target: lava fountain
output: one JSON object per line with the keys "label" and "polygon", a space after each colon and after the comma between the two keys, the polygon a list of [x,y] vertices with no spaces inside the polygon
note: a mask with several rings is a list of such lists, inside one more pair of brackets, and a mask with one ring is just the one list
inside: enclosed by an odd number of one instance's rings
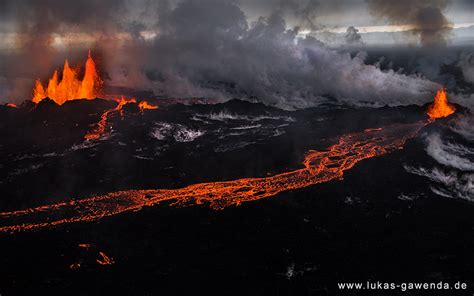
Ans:
{"label": "lava fountain", "polygon": [[[89,50],[85,66],[84,76],[82,80],[78,79],[79,71],[70,67],[68,60],[65,61],[61,79],[59,79],[58,70],[55,70],[49,81],[46,89],[38,78],[35,84],[32,101],[38,103],[48,97],[60,105],[67,101],[79,99],[95,99],[100,93],[103,83],[99,75],[94,61]],[[100,138],[106,133],[107,123],[109,115],[117,111],[121,111],[123,106],[128,103],[137,103],[136,98],[128,99],[123,97],[114,99],[117,103],[116,107],[105,111],[101,116],[99,121],[93,130],[87,133],[84,137],[87,140],[95,140]],[[138,105],[141,112],[148,109],[156,109],[159,107],[142,100]]]}
{"label": "lava fountain", "polygon": [[[455,112],[455,107],[448,103],[445,89],[439,89],[433,103],[427,108],[430,119],[413,123],[396,124],[341,136],[338,142],[324,150],[320,151],[311,150],[305,156],[302,168],[262,178],[245,178],[219,182],[199,183],[176,189],[168,189],[130,190],[113,192],[60,203],[41,206],[33,208],[9,212],[0,212],[0,232],[10,233],[55,226],[68,223],[93,221],[126,212],[137,211],[144,207],[165,203],[180,206],[186,206],[206,204],[215,209],[222,209],[226,207],[273,196],[286,191],[298,189],[343,178],[345,171],[350,169],[362,160],[387,154],[404,147],[406,141],[416,136],[421,129],[435,119],[449,116]],[[128,103],[137,103],[135,99],[127,99],[121,98],[115,108],[105,111],[95,130],[85,136],[86,140],[94,140],[100,138],[106,131],[108,116],[114,112],[122,112],[122,107]],[[145,102],[139,104],[140,110],[159,108]]]}
{"label": "lava fountain", "polygon": [[78,99],[93,99],[97,97],[100,92],[103,83],[99,75],[94,61],[89,50],[87,61],[86,59],[84,75],[82,80],[78,79],[79,71],[70,67],[68,60],[65,61],[61,79],[59,79],[58,70],[55,70],[52,76],[49,80],[48,84],[46,88],[42,85],[41,81],[38,79],[35,84],[32,101],[38,103],[47,97],[53,100],[58,104],[61,105],[66,101]]}
{"label": "lava fountain", "polygon": [[449,103],[447,98],[446,89],[442,88],[438,90],[433,103],[429,105],[427,113],[429,115],[430,119],[434,119],[447,117],[455,112],[456,110],[455,106]]}

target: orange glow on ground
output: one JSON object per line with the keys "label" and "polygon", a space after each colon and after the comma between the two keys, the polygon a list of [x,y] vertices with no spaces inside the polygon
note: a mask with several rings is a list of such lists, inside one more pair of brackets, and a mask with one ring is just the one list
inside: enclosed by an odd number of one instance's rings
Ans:
{"label": "orange glow on ground", "polygon": [[[122,96],[120,99],[116,98],[113,100],[117,101],[117,105],[113,108],[105,111],[101,116],[100,121],[96,125],[94,129],[87,133],[84,137],[87,140],[95,140],[100,138],[107,133],[107,126],[109,117],[112,113],[116,112],[120,112],[121,115],[123,110],[122,111],[123,106],[129,103],[137,103],[137,100],[134,98],[126,98]],[[159,107],[149,103],[146,101],[141,101],[138,105],[141,112],[148,109],[156,109]]]}
{"label": "orange glow on ground", "polygon": [[106,132],[107,126],[107,122],[110,114],[114,112],[121,111],[122,107],[127,103],[132,102],[136,102],[136,100],[134,99],[127,99],[123,97],[121,98],[116,100],[118,104],[113,108],[105,111],[101,116],[101,118],[94,129],[86,134],[84,138],[88,140],[95,140],[101,138]]}
{"label": "orange glow on ground", "polygon": [[407,140],[416,136],[419,130],[429,123],[425,121],[408,124],[397,124],[375,129],[369,129],[362,132],[343,135],[337,143],[322,151],[309,151],[303,162],[303,168],[262,178],[246,178],[220,182],[199,183],[176,189],[127,190],[109,193],[76,200],[16,211],[0,213],[0,232],[10,233],[56,226],[69,223],[93,221],[126,212],[137,211],[147,206],[152,206],[165,202],[177,206],[187,206],[205,204],[214,209],[223,209],[230,206],[273,196],[285,191],[294,190],[325,182],[342,179],[345,171],[350,169],[362,160],[383,155],[402,148]]}
{"label": "orange glow on ground", "polygon": [[98,264],[103,265],[110,265],[114,263],[115,263],[113,259],[105,254],[104,252],[100,251],[99,253],[99,257],[96,261]]}

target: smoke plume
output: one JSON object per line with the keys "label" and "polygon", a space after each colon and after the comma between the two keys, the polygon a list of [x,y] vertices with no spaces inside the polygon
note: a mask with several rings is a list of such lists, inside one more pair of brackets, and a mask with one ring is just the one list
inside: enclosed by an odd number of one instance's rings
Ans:
{"label": "smoke plume", "polygon": [[449,0],[403,0],[395,1],[373,0],[367,0],[370,12],[375,16],[389,20],[393,25],[410,25],[414,26],[413,34],[419,34],[420,43],[424,46],[439,46],[446,45],[448,34],[451,30],[451,24],[446,18],[443,12],[449,4]]}
{"label": "smoke plume", "polygon": [[361,43],[361,36],[358,32],[360,31],[353,26],[349,26],[346,31],[345,38],[347,44],[356,44]]}
{"label": "smoke plume", "polygon": [[[438,85],[421,78],[402,75],[391,71],[383,71],[376,67],[364,64],[365,56],[364,52],[352,57],[349,53],[339,53],[328,48],[312,37],[298,38],[298,28],[288,28],[282,16],[276,12],[248,26],[244,13],[233,1],[206,0],[202,1],[188,0],[182,2],[162,20],[162,26],[167,28],[155,41],[152,47],[153,57],[148,60],[148,67],[154,78],[152,82],[156,90],[165,89],[167,95],[182,95],[185,89],[178,86],[185,80],[189,96],[208,94],[222,99],[239,98],[262,101],[268,104],[284,108],[298,108],[316,105],[329,99],[352,104],[376,105],[421,104],[431,99],[433,91]],[[173,89],[169,85],[177,85],[179,89]]]}
{"label": "smoke plume", "polygon": [[458,65],[460,67],[464,77],[465,81],[470,82],[470,83],[474,84],[474,52],[470,52],[470,53],[463,52],[459,60]]}
{"label": "smoke plume", "polygon": [[[47,57],[57,56],[58,50],[51,47],[51,42],[57,34],[74,33],[87,35],[94,38],[93,51],[96,55],[100,53],[99,65],[107,85],[113,85],[152,89],[158,95],[169,97],[208,97],[224,100],[235,98],[257,101],[287,109],[300,108],[317,105],[329,100],[350,104],[375,106],[392,105],[422,104],[432,99],[433,91],[440,86],[421,77],[404,75],[390,70],[383,71],[376,66],[365,64],[366,54],[362,52],[354,55],[330,49],[312,36],[299,37],[299,27],[290,28],[279,12],[275,11],[249,24],[246,15],[236,2],[231,0],[185,0],[175,4],[164,1],[157,2],[144,0],[102,1],[87,0],[72,4],[57,0],[49,0],[48,3],[35,1],[6,1],[7,11],[2,13],[16,23],[19,35],[26,38],[25,44],[33,44],[40,41]],[[48,76],[39,71],[38,63],[53,64],[45,58],[38,59],[38,53],[25,50],[21,57],[31,59],[30,68],[36,71],[31,79]],[[316,2],[310,1],[298,11],[303,18],[314,22],[312,15],[317,7]],[[155,32],[154,38],[146,39],[144,34],[148,31]],[[66,46],[62,52],[65,56],[73,51]],[[13,63],[10,68],[17,70],[23,68]],[[86,56],[85,48],[80,56]]]}

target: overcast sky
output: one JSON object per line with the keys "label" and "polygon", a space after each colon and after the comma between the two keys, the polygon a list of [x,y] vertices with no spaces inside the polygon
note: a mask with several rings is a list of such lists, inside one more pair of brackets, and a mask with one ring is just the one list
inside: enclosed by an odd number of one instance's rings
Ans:
{"label": "overcast sky", "polygon": [[[386,25],[390,23],[385,19],[375,17],[369,12],[366,0],[318,0],[317,4],[315,21],[329,28],[353,26],[365,26]],[[282,0],[240,0],[241,6],[245,12],[249,19],[254,19],[261,15],[266,15],[283,3],[289,3],[294,2],[303,5],[309,1],[303,0],[292,0],[288,1]],[[470,0],[452,0],[447,6],[445,13],[449,21],[456,24],[461,23],[474,23],[474,1]],[[287,12],[286,18],[289,24],[294,20],[294,16]],[[412,0],[415,2],[418,0]]]}
{"label": "overcast sky", "polygon": [[[377,67],[365,65],[365,54],[353,56],[332,51],[331,48],[341,46],[379,46],[381,41],[391,41],[391,45],[413,45],[428,50],[453,45],[451,24],[473,23],[473,0],[187,0],[170,2],[147,0],[86,0],[76,1],[54,0],[0,0],[0,47],[8,57],[0,59],[0,97],[21,99],[30,96],[35,77],[45,81],[67,57],[73,64],[83,60],[90,48],[111,85],[153,90],[157,94],[172,97],[209,97],[227,99],[236,94],[214,83],[225,82],[236,86],[234,90],[243,96],[258,97],[269,104],[287,107],[311,106],[327,95],[340,100],[359,100],[390,104],[424,102],[438,86],[424,79],[417,79],[394,72],[384,72]],[[367,34],[361,37],[362,27],[371,27],[373,33],[405,25],[413,25],[409,32]],[[472,36],[462,37],[457,42],[472,45]],[[345,34],[333,34],[337,27]],[[472,32],[472,28],[459,31]],[[301,31],[314,31],[306,35]],[[297,25],[302,30],[293,30]]]}
{"label": "overcast sky", "polygon": [[[236,0],[248,18],[250,22],[255,20],[260,16],[267,16],[278,10],[283,14],[289,27],[300,24],[298,20],[302,16],[294,13],[307,7],[310,2],[312,11],[309,16],[312,22],[328,30],[335,28],[351,26],[375,26],[391,24],[389,20],[374,16],[369,11],[366,0]],[[85,13],[95,14],[97,9],[100,15],[113,17],[114,11],[122,6],[122,9],[118,12],[123,20],[132,19],[137,22],[153,23],[157,19],[159,12],[159,1],[139,0],[97,1],[87,0],[81,11],[82,0],[76,4],[77,9],[72,9],[66,13],[72,14],[76,12],[78,17],[75,21],[80,22],[80,17]],[[58,10],[62,9],[55,0],[33,1],[0,0],[0,30],[17,30],[15,23],[26,21],[23,19],[19,20],[17,14],[24,18],[24,14],[12,13],[11,7],[16,7],[23,11],[27,7],[36,5],[35,2],[41,4],[41,9],[45,19],[49,16],[48,10]],[[453,24],[474,23],[474,0],[440,0],[447,3],[444,13],[448,20]],[[67,6],[75,6],[64,0],[64,11],[68,10]],[[172,7],[180,0],[170,0]],[[104,13],[110,5],[111,14]],[[97,19],[97,27],[102,23]],[[424,0],[412,0],[412,2],[422,1]],[[73,15],[68,15],[69,18],[74,18]]]}

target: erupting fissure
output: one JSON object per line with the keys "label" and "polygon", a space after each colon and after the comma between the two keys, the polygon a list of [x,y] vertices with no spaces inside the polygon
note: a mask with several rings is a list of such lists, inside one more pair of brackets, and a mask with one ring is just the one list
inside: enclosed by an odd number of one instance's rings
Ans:
{"label": "erupting fissure", "polygon": [[[398,149],[402,149],[406,141],[416,136],[420,130],[436,118],[446,117],[455,112],[455,107],[447,102],[446,89],[440,89],[435,98],[434,103],[429,106],[427,113],[431,120],[405,124],[395,124],[381,128],[368,129],[362,132],[343,135],[336,144],[323,151],[309,151],[303,162],[304,168],[267,177],[259,178],[248,178],[219,182],[199,183],[176,189],[159,189],[119,191],[71,201],[48,205],[22,210],[0,213],[0,232],[12,233],[22,231],[54,226],[68,223],[94,221],[106,217],[130,211],[137,211],[146,206],[151,206],[169,201],[171,205],[184,206],[206,204],[215,209],[222,209],[229,206],[273,196],[285,191],[298,189],[342,178],[345,171],[350,169],[362,160],[386,154]],[[128,103],[136,103],[136,99],[126,99],[122,97],[115,108],[105,111],[96,129],[87,135],[85,139],[96,139],[102,136],[105,132],[108,116],[111,112],[116,111],[122,112],[122,107]],[[144,101],[139,104],[140,110],[158,108]],[[104,264],[111,264],[107,259],[104,255]]]}
{"label": "erupting fissure", "polygon": [[455,106],[449,103],[447,97],[446,88],[442,88],[438,90],[433,103],[428,107],[428,111],[427,113],[431,119],[435,119],[440,118],[447,117],[455,112],[456,110]]}
{"label": "erupting fissure", "polygon": [[208,204],[215,209],[221,209],[233,205],[238,205],[244,202],[257,200],[275,195],[282,192],[306,187],[312,185],[342,178],[345,171],[350,169],[359,162],[365,159],[382,155],[402,148],[407,140],[415,136],[421,128],[426,125],[429,121],[421,121],[416,123],[391,125],[383,128],[371,129],[342,136],[337,143],[322,151],[309,151],[304,160],[304,167],[296,170],[262,178],[246,178],[221,182],[200,183],[176,189],[131,190],[114,192],[87,198],[22,210],[0,213],[0,231],[8,233],[54,226],[67,223],[91,221],[129,211],[136,211],[146,206],[151,206],[165,202],[170,202],[174,205],[185,206],[200,204]]}
{"label": "erupting fissure", "polygon": [[78,79],[79,71],[70,67],[68,60],[65,61],[61,79],[59,79],[58,70],[55,70],[52,76],[49,80],[48,84],[45,89],[41,82],[38,78],[35,84],[32,101],[38,103],[42,100],[48,97],[60,105],[69,100],[82,99],[93,99],[97,97],[100,92],[103,83],[97,71],[95,63],[89,50],[88,57],[85,64],[85,72],[82,80]]}
{"label": "erupting fissure", "polygon": [[[79,99],[93,99],[97,98],[101,90],[103,83],[99,75],[94,61],[89,50],[85,66],[84,76],[82,80],[78,80],[79,71],[74,69],[69,66],[68,60],[65,61],[61,79],[59,79],[59,75],[57,70],[55,70],[45,89],[41,82],[38,78],[35,84],[32,101],[37,104],[44,99],[49,98],[61,105],[67,101]],[[128,99],[122,97],[119,99],[113,98],[118,104],[114,108],[104,111],[101,116],[99,121],[91,131],[83,137],[87,140],[93,140],[101,138],[106,132],[109,115],[117,111],[122,112],[122,107],[128,103],[137,103],[141,112],[147,109],[156,109],[159,107],[144,101],[137,102],[136,98]],[[17,107],[12,104],[9,104],[10,107]]]}

